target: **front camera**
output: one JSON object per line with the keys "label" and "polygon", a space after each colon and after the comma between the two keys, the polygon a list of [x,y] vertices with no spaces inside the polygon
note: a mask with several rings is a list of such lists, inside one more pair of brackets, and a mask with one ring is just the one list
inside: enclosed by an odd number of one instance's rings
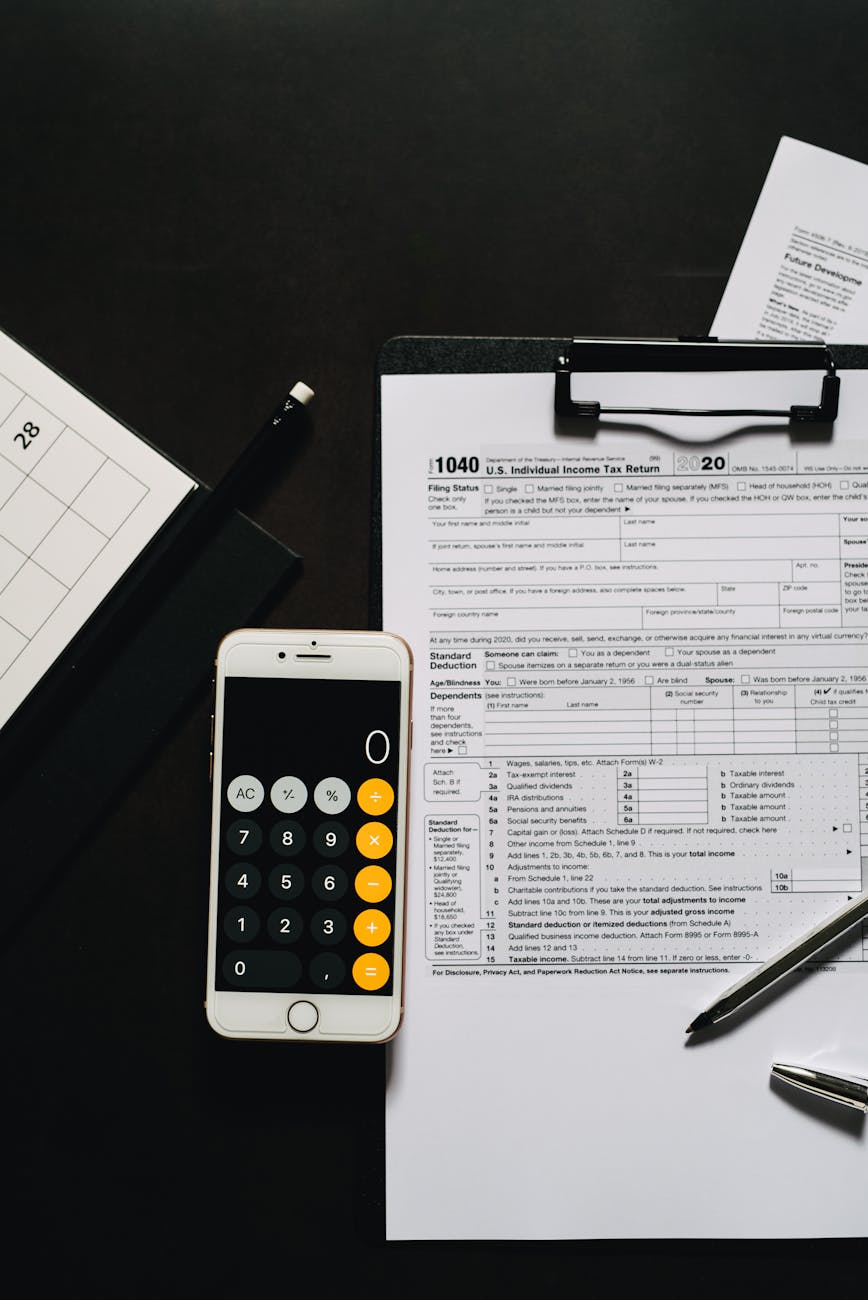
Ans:
{"label": "front camera", "polygon": [[278,658],[282,660],[286,658],[286,652],[284,651],[279,651],[278,654]]}

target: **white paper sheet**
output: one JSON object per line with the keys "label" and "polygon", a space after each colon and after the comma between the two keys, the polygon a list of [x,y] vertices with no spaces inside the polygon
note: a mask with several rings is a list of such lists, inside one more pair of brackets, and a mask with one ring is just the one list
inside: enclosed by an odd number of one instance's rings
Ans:
{"label": "white paper sheet", "polygon": [[0,332],[0,726],[5,723],[143,549],[196,483],[8,336]]}
{"label": "white paper sheet", "polygon": [[856,344],[868,337],[868,169],[867,165],[785,136],[779,144],[710,332],[721,338],[840,341]]}
{"label": "white paper sheet", "polygon": [[[588,440],[553,433],[553,378],[547,374],[386,376],[382,382],[384,626],[409,638],[416,661],[405,1025],[392,1046],[387,1103],[387,1235],[393,1239],[863,1236],[868,1226],[868,1168],[856,1113],[814,1112],[768,1084],[773,1059],[867,1073],[868,948],[860,930],[827,962],[793,977],[796,985],[735,1027],[691,1042],[684,1029],[723,989],[864,886],[864,809],[868,776],[868,374],[848,371],[842,378],[841,412],[832,443],[795,443],[784,430],[693,447],[658,436],[605,432]],[[644,376],[637,382],[650,403],[669,404],[678,376]],[[797,376],[780,376],[780,402],[803,400]]]}

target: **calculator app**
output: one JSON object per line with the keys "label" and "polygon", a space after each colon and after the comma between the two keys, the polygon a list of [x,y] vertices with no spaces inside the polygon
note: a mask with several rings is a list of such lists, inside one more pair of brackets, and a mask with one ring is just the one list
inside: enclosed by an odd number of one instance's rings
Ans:
{"label": "calculator app", "polygon": [[225,681],[217,934],[216,988],[222,990],[389,995],[393,991],[400,702],[399,682],[228,677]]}

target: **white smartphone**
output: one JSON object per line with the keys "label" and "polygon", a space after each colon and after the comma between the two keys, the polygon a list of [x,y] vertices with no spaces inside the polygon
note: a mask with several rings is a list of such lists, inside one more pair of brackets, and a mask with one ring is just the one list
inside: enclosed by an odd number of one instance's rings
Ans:
{"label": "white smartphone", "polygon": [[412,654],[402,638],[386,632],[243,629],[230,633],[220,644],[216,660],[212,763],[212,833],[206,1011],[211,1027],[225,1037],[300,1041],[384,1042],[397,1032],[403,1013],[404,932],[408,772],[410,751]]}

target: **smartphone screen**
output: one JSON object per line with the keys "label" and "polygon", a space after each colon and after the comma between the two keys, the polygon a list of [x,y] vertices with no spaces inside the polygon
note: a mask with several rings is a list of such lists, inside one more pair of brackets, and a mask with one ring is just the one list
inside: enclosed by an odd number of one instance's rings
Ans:
{"label": "smartphone screen", "polygon": [[215,984],[216,990],[381,996],[392,994],[396,936],[397,800],[399,791],[401,686],[398,681],[226,676],[224,684],[217,899]]}

